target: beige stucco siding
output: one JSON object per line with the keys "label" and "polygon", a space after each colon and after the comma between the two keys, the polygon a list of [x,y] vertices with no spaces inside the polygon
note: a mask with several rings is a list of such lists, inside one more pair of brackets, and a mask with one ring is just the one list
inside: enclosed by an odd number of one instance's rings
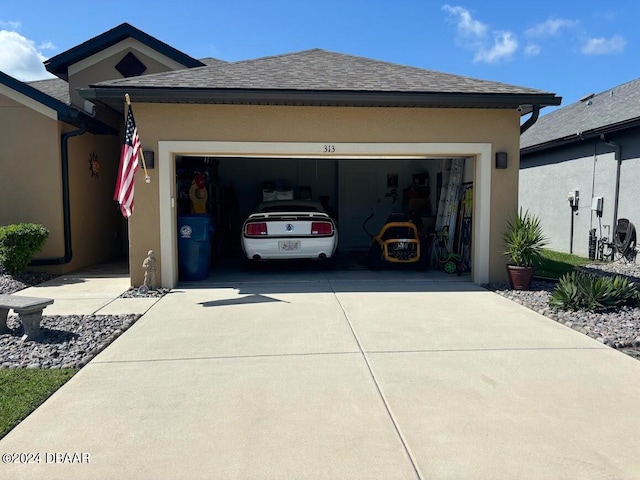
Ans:
{"label": "beige stucco siding", "polygon": [[[500,234],[507,218],[517,207],[519,143],[519,117],[516,111],[471,109],[425,109],[261,106],[133,104],[142,146],[157,151],[158,141],[173,140],[253,142],[395,143],[490,143],[495,151],[507,151],[509,158],[509,168],[505,170],[494,170],[492,176],[490,239],[490,281],[503,281],[505,277]],[[143,272],[134,266],[141,265],[148,249],[160,250],[159,226],[158,181],[146,185],[141,171],[136,178],[136,209],[130,220],[130,258],[133,284],[141,284]],[[157,179],[157,170],[151,174]]]}
{"label": "beige stucco siding", "polygon": [[[57,259],[65,256],[62,182],[61,133],[77,130],[77,127],[60,122],[4,96],[0,96],[0,198],[0,224],[4,225],[25,222],[43,224],[50,232],[49,238],[41,251],[34,256],[38,259]],[[113,258],[116,253],[121,227],[117,205],[112,199],[119,154],[119,141],[117,136],[99,136],[87,133],[68,139],[72,243],[72,260],[68,263],[37,268],[57,273],[63,273]],[[98,179],[92,178],[89,168],[89,154],[95,152],[101,162],[102,168]]]}
{"label": "beige stucco siding", "polygon": [[[111,259],[117,256],[120,244],[121,226],[121,217],[117,203],[112,200],[119,159],[119,138],[114,135],[95,135],[87,133],[80,136],[71,137],[68,141],[72,244],[73,259],[65,268],[65,272]],[[100,173],[98,177],[92,177],[89,167],[90,153],[96,153],[100,166]]]}
{"label": "beige stucco siding", "polygon": [[58,122],[0,94],[0,224],[5,225],[25,222],[43,224],[51,233],[43,249],[36,257],[56,257],[64,255],[62,201],[60,158],[60,139]]}

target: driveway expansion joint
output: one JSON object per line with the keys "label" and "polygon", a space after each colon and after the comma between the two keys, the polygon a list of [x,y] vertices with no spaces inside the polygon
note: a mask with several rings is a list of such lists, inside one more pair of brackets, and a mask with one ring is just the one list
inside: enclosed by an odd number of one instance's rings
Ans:
{"label": "driveway expansion joint", "polygon": [[343,305],[338,297],[337,293],[331,285],[333,294],[354,337],[371,378],[387,413],[400,442],[411,464],[413,470],[419,480],[424,480],[413,454],[392,412],[388,402],[373,371],[371,364],[368,357]]}

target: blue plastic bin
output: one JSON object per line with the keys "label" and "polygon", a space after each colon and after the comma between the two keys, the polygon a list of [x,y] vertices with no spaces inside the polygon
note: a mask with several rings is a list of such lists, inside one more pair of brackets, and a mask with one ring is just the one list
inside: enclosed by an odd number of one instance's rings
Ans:
{"label": "blue plastic bin", "polygon": [[211,242],[214,229],[211,217],[207,214],[197,214],[193,215],[183,216],[178,217],[178,254],[179,280],[192,281],[203,280],[208,277],[211,260]]}

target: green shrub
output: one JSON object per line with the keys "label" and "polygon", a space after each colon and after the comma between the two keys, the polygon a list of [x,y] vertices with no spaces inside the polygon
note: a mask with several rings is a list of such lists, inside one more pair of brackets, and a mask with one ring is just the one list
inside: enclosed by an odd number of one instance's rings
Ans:
{"label": "green shrub", "polygon": [[27,223],[22,223],[0,227],[0,263],[9,274],[14,275],[24,272],[27,268],[34,254],[41,250],[49,235],[49,231],[42,225]]}
{"label": "green shrub", "polygon": [[640,293],[635,284],[620,276],[609,277],[574,271],[561,277],[554,291],[550,296],[549,305],[565,310],[576,310],[601,311],[614,310],[620,306],[638,304]]}
{"label": "green shrub", "polygon": [[509,264],[524,267],[535,267],[541,264],[544,258],[544,247],[549,243],[543,231],[540,219],[536,216],[520,209],[513,219],[508,221],[506,230],[503,234],[503,242],[506,249],[504,253],[509,259]]}

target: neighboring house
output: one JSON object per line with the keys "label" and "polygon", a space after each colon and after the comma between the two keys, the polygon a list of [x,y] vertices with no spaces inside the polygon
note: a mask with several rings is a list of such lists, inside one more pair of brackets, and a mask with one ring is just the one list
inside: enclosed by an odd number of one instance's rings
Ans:
{"label": "neighboring house", "polygon": [[[337,214],[341,251],[366,248],[368,239],[361,229],[362,222],[373,210],[380,225],[386,214],[402,208],[402,193],[418,178],[427,180],[422,215],[437,225],[454,221],[460,202],[457,198],[446,204],[448,194],[466,183],[465,212],[472,212],[473,223],[467,223],[473,282],[480,283],[505,280],[501,233],[517,205],[521,115],[535,112],[526,124],[531,125],[541,108],[561,103],[554,93],[394,64],[317,49],[232,63],[211,59],[195,60],[125,23],[45,62],[46,68],[68,84],[71,105],[81,113],[85,108],[96,115],[90,119],[116,129],[120,134],[109,136],[110,142],[122,142],[126,93],[130,96],[145,157],[154,161],[149,185],[140,170],[135,181],[135,209],[125,228],[99,235],[104,244],[127,232],[132,285],[142,283],[142,263],[149,249],[155,250],[159,263],[158,278],[164,287],[174,287],[178,280],[178,217],[189,213],[189,191],[196,174],[207,183],[207,211],[224,240],[220,251],[229,252],[239,240],[238,222],[260,202],[266,181],[281,186],[290,183],[293,191],[311,192],[313,200],[324,199]],[[94,201],[110,211],[95,216],[106,222],[118,209],[109,186]],[[100,157],[103,169],[113,178],[119,155],[113,151]],[[30,204],[13,218],[37,218],[38,205]],[[76,162],[85,165],[92,148],[79,151]],[[60,167],[57,155],[47,159],[51,173]],[[46,182],[38,178],[28,191],[39,191]],[[1,160],[4,164],[19,161],[17,152]],[[77,198],[71,202],[71,211],[84,200]],[[99,248],[79,238],[84,248]],[[0,210],[0,223],[5,223],[6,213]],[[12,182],[17,182],[19,171],[13,171]],[[87,173],[86,184],[95,185]],[[443,193],[438,209],[438,192]],[[40,133],[33,128],[30,137]]]}
{"label": "neighboring house", "polygon": [[[543,116],[521,136],[520,205],[540,217],[552,249],[563,252],[570,252],[587,257],[589,253],[589,231],[595,228],[597,237],[601,233],[611,239],[617,219],[625,218],[640,228],[640,205],[638,193],[640,182],[640,78],[597,94],[587,95],[577,102]],[[568,200],[569,192],[579,191],[578,210],[573,214]],[[603,210],[601,219],[591,208],[595,197],[603,197]],[[570,234],[573,221],[573,242]]]}

